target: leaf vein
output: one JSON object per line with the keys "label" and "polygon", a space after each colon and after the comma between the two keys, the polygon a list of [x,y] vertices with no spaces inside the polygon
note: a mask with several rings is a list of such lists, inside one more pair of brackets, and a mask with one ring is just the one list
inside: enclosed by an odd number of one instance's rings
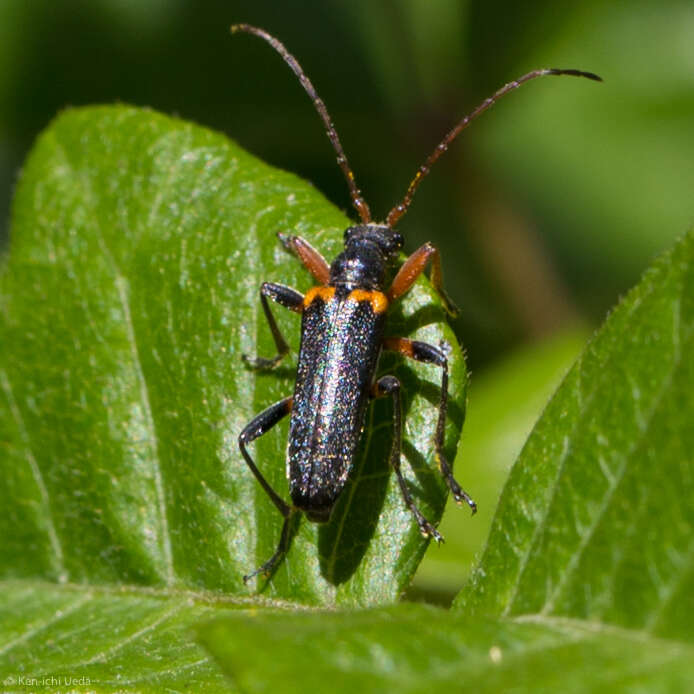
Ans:
{"label": "leaf vein", "polygon": [[694,541],[692,541],[689,546],[686,553],[686,558],[682,565],[678,567],[680,570],[675,576],[674,580],[670,581],[664,591],[661,591],[661,600],[656,610],[652,612],[645,625],[645,630],[651,633],[655,631],[666,610],[672,602],[677,593],[677,589],[683,584],[685,579],[689,574],[694,564]]}
{"label": "leaf vein", "polygon": [[93,599],[93,594],[89,592],[84,595],[80,596],[73,602],[65,607],[60,607],[48,618],[29,625],[25,631],[13,639],[0,646],[0,656],[17,646],[28,641],[41,632],[78,610],[89,601]]}
{"label": "leaf vein", "polygon": [[126,332],[131,352],[132,361],[138,381],[147,427],[151,433],[152,439],[152,463],[157,502],[157,508],[162,534],[162,538],[167,584],[171,585],[174,581],[174,569],[170,534],[166,506],[166,502],[157,434],[151,407],[148,385],[143,371],[130,309],[127,278],[117,273],[115,281],[125,321]]}
{"label": "leaf vein", "polygon": [[[519,594],[522,579],[541,533],[545,527],[546,523],[560,484],[571,447],[570,442],[573,435],[583,420],[582,414],[601,390],[603,386],[603,381],[609,379],[611,371],[607,368],[602,368],[599,377],[595,379],[585,398],[580,383],[583,376],[582,355],[574,367],[577,381],[574,387],[574,392],[581,404],[581,416],[576,417],[568,434],[564,436],[563,445],[556,472],[547,496],[541,518],[535,527],[526,548],[518,568],[511,594],[502,613],[503,616],[508,616]],[[642,297],[638,297],[628,309],[627,314],[624,319],[628,324],[630,316],[634,314],[641,305],[645,297],[656,290],[656,284],[651,281]],[[615,354],[609,354],[607,361],[617,358]],[[571,377],[573,370],[567,376],[564,383]]]}
{"label": "leaf vein", "polygon": [[164,610],[150,622],[139,629],[128,635],[107,649],[102,651],[92,658],[72,664],[74,668],[78,668],[96,663],[103,663],[130,644],[141,638],[155,629],[161,624],[182,611],[182,604],[177,604],[172,607]]}
{"label": "leaf vein", "polygon": [[614,483],[609,484],[591,524],[582,536],[576,551],[572,555],[562,574],[561,578],[541,609],[541,614],[546,614],[553,609],[557,598],[572,574],[609,507],[615,492],[624,479],[633,455],[644,439],[673,382],[674,376],[681,364],[681,359],[673,359],[672,364],[668,374],[662,379],[659,390],[653,399],[651,409],[642,419],[638,416],[636,422],[640,435],[635,436],[628,450],[621,457],[621,462]]}
{"label": "leaf vein", "polygon": [[14,396],[11,383],[4,369],[0,369],[0,382],[5,393],[10,410],[19,430],[21,437],[26,448],[26,458],[41,499],[41,504],[45,511],[46,531],[53,551],[59,583],[65,583],[69,577],[66,569],[62,545],[57,533],[53,517],[50,496],[43,475],[33,452],[29,435],[23,418]]}

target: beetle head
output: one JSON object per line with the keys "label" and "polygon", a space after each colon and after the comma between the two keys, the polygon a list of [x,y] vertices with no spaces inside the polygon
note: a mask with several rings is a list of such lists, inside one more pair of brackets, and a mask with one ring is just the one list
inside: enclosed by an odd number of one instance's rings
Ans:
{"label": "beetle head", "polygon": [[370,223],[368,224],[361,224],[349,227],[344,233],[344,241],[346,247],[356,245],[365,242],[376,245],[384,257],[388,259],[396,255],[403,247],[404,243],[404,239],[402,235],[387,225]]}

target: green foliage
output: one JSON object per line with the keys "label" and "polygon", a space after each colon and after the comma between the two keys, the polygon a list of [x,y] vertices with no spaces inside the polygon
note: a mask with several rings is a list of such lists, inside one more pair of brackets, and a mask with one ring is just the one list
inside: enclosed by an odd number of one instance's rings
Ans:
{"label": "green foliage", "polygon": [[[256,293],[261,280],[272,279],[307,289],[311,278],[274,240],[275,231],[288,228],[309,238],[329,258],[337,252],[346,220],[296,177],[269,168],[216,134],[146,111],[121,107],[73,111],[62,116],[43,134],[25,167],[15,202],[10,255],[0,276],[0,493],[5,502],[0,512],[0,680],[7,691],[27,691],[20,677],[82,678],[74,691],[227,690],[222,670],[243,690],[425,691],[464,684],[479,691],[682,691],[692,684],[692,582],[694,402],[694,234],[660,259],[608,319],[550,402],[510,474],[482,560],[451,610],[395,603],[426,549],[385,466],[390,442],[387,401],[374,408],[355,478],[326,529],[303,522],[274,580],[252,593],[239,577],[271,554],[279,534],[280,518],[240,460],[235,437],[251,416],[291,391],[291,363],[270,374],[256,374],[243,367],[239,355],[273,352]],[[440,517],[445,490],[431,462],[438,372],[392,359],[382,365],[406,382],[406,466],[413,491],[429,516]],[[421,281],[393,318],[392,333],[454,342],[429,287]],[[284,490],[284,426],[267,434],[253,449],[276,489]],[[448,440],[451,456],[464,414],[466,371],[454,348]],[[294,346],[299,332],[295,317],[277,310],[278,321]],[[217,663],[194,641],[195,632]]]}
{"label": "green foliage", "polygon": [[3,692],[65,691],[78,692],[112,692],[229,691],[228,684],[218,667],[208,659],[200,646],[195,643],[192,626],[201,620],[231,612],[243,603],[231,599],[168,589],[159,591],[128,586],[59,585],[34,579],[21,581],[3,580],[0,608],[0,681]]}
{"label": "green foliage", "polygon": [[458,604],[466,609],[505,615],[536,613],[601,621],[669,637],[691,635],[686,606],[692,607],[689,567],[694,519],[694,484],[691,452],[694,448],[694,363],[690,357],[694,346],[694,235],[690,234],[648,271],[640,283],[613,314],[568,375],[525,446],[505,488],[484,557]]}
{"label": "green foliage", "polygon": [[[655,264],[597,334],[549,404],[512,471],[501,500],[485,553],[469,584],[449,612],[405,605],[366,612],[291,616],[276,612],[257,616],[237,615],[202,628],[202,641],[246,691],[265,691],[271,682],[287,691],[339,681],[335,691],[427,691],[463,683],[476,691],[556,692],[615,691],[688,691],[694,682],[692,609],[693,579],[694,478],[691,452],[694,448],[694,343],[694,234],[690,234]],[[260,643],[274,654],[261,670],[258,651],[247,646]]]}
{"label": "green foliage", "polygon": [[[278,243],[275,232],[287,229],[307,237],[329,257],[336,255],[347,220],[297,178],[261,164],[219,135],[148,112],[124,107],[72,111],[59,118],[40,140],[28,162],[16,200],[11,255],[2,279],[2,386],[3,498],[14,500],[0,516],[4,576],[201,589],[248,595],[240,578],[270,556],[278,540],[282,519],[242,461],[235,439],[252,416],[293,390],[292,359],[274,373],[256,374],[242,363],[241,354],[272,354],[274,347],[260,307],[258,289],[263,280],[272,279],[305,288],[312,284],[307,272]],[[394,600],[410,580],[426,547],[388,471],[390,402],[383,401],[371,410],[368,431],[353,477],[327,527],[302,523],[288,556],[263,594],[312,604],[367,604]],[[401,376],[407,388],[405,455],[415,476],[414,492],[431,518],[441,518],[446,488],[432,464],[438,370],[390,359],[383,365]],[[430,289],[422,281],[395,316],[391,330],[456,344]],[[256,459],[276,489],[285,494],[286,423],[254,444]],[[466,374],[460,350],[453,350],[449,442],[451,459],[462,422]],[[297,347],[299,322],[291,313],[275,308],[281,327]]]}
{"label": "green foliage", "polygon": [[447,691],[542,693],[629,692],[687,692],[694,681],[691,641],[667,639],[581,620],[530,617],[514,619],[475,617],[421,605],[405,604],[353,613],[295,614],[268,611],[254,616],[237,614],[204,627],[202,640],[242,692],[279,692],[332,691],[340,694],[393,692],[420,693]]}

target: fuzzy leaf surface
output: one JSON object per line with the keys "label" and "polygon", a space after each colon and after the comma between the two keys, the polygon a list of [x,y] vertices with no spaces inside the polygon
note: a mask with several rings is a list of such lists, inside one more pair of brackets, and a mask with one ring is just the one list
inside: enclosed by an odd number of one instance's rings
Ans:
{"label": "fuzzy leaf surface", "polygon": [[484,556],[457,602],[462,611],[502,615],[537,615],[583,619],[658,636],[691,640],[694,633],[690,616],[694,607],[694,359],[694,236],[691,232],[649,269],[641,281],[615,309],[579,359],[544,412],[512,470],[501,499]]}

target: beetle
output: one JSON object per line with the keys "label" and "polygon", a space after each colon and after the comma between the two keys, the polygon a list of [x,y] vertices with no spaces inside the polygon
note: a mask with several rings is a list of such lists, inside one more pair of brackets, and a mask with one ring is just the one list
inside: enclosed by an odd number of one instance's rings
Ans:
{"label": "beetle", "polygon": [[[348,479],[362,431],[368,402],[374,398],[391,397],[393,405],[393,434],[389,462],[396,475],[403,500],[414,517],[422,535],[440,542],[444,540],[434,525],[424,517],[414,501],[400,469],[402,418],[399,380],[391,374],[375,379],[380,352],[386,350],[441,368],[441,385],[434,441],[435,455],[441,473],[457,504],[466,503],[474,514],[477,505],[453,477],[451,466],[443,453],[448,391],[448,365],[445,348],[406,338],[384,338],[388,306],[405,294],[430,262],[432,284],[450,315],[457,311],[443,289],[440,252],[427,242],[405,260],[387,289],[385,285],[386,272],[396,266],[405,238],[393,228],[410,206],[414,193],[435,162],[465,127],[504,95],[531,80],[546,75],[571,75],[601,81],[596,74],[572,69],[537,69],[502,87],[456,124],[420,167],[400,203],[391,210],[382,224],[373,221],[369,207],[361,194],[327,109],[298,62],[280,41],[262,29],[244,23],[231,26],[232,33],[245,32],[265,40],[291,68],[312,101],[322,121],[348,185],[352,203],[361,220],[344,231],[344,249],[330,265],[304,238],[279,232],[278,237],[286,249],[295,254],[319,284],[304,294],[281,284],[265,281],[260,288],[260,301],[278,353],[272,358],[243,358],[254,369],[274,369],[289,352],[289,346],[277,326],[268,299],[302,315],[300,347],[294,393],[262,411],[242,430],[237,441],[245,462],[285,520],[275,553],[262,565],[244,578],[244,582],[259,574],[270,575],[288,550],[292,514],[302,511],[311,522],[326,523]],[[267,482],[246,448],[291,412],[287,464],[291,504],[287,503]]]}

